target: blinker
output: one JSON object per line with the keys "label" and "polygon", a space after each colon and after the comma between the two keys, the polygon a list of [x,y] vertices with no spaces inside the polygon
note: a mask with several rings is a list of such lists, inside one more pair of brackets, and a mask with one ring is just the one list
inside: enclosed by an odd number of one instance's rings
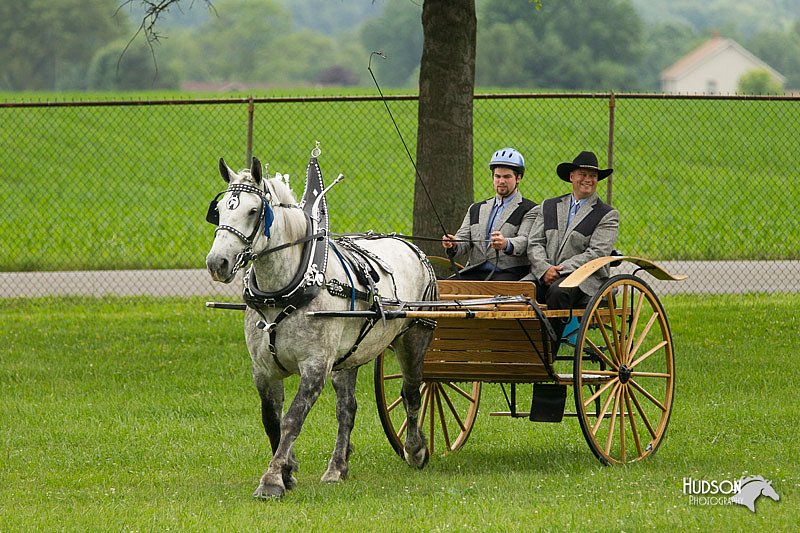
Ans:
{"label": "blinker", "polygon": [[206,216],[206,221],[214,225],[219,225],[219,212],[217,206],[217,200],[215,199],[210,202]]}
{"label": "blinker", "polygon": [[[226,204],[227,208],[234,211],[239,205],[239,192],[251,192],[260,196],[262,201],[263,208],[264,236],[270,237],[270,229],[273,223],[275,217],[274,212],[267,199],[260,191],[244,189],[242,190],[233,190],[231,195]],[[220,193],[210,202],[206,216],[206,221],[214,225],[219,226],[220,220],[218,205],[218,199],[227,192],[232,191],[229,189]]]}

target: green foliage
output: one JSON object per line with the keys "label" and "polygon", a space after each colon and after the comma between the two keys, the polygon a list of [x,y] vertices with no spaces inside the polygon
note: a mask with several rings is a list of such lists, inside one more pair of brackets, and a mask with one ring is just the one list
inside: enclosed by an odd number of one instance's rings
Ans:
{"label": "green foliage", "polygon": [[229,82],[275,86],[305,84],[322,80],[335,84],[353,84],[366,82],[363,63],[367,55],[354,36],[332,37],[308,30],[294,31],[289,11],[275,0],[224,0],[214,4],[219,16],[210,18],[197,29],[180,30],[174,42],[165,41],[157,51],[164,54],[166,62],[186,80],[212,82]]}
{"label": "green foliage", "polygon": [[387,2],[374,0],[346,0],[333,2],[329,0],[291,0],[286,3],[287,8],[291,11],[295,27],[301,30],[305,29],[331,36],[341,36],[357,28],[368,19],[380,16]]}
{"label": "green foliage", "polygon": [[[582,1],[477,0],[478,24],[476,77],[478,85],[497,87],[600,90],[659,90],[659,72],[709,35],[712,28],[734,38],[785,76],[788,88],[800,87],[800,39],[796,30],[800,8],[787,0],[715,1],[618,0]],[[153,85],[152,68],[131,60],[131,74],[121,65],[117,82],[95,80],[93,87],[173,86],[177,80],[279,86],[320,84],[369,86],[372,82],[365,65],[372,50],[384,50],[390,59],[373,62],[375,72],[385,87],[415,87],[422,47],[421,2],[393,2],[309,0],[212,0],[179,0],[158,18],[154,63],[162,73]],[[145,2],[65,0],[0,3],[0,90],[87,90],[88,69],[110,71],[111,58],[93,60],[97,52],[116,40],[133,38],[144,14]],[[134,37],[134,45],[145,41],[141,34]]]}
{"label": "green foliage", "polygon": [[642,90],[653,92],[661,90],[660,83],[660,75],[663,70],[701,44],[708,37],[697,33],[690,25],[678,23],[654,23],[656,24],[646,28],[647,37],[644,42],[642,59],[635,68],[636,75],[640,81]]}
{"label": "green foliage", "polygon": [[125,20],[114,19],[113,15],[118,5],[118,0],[97,0],[89,2],[82,0],[31,0],[26,2],[12,1],[0,1],[0,62],[3,66],[0,76],[0,88],[7,90],[50,90],[85,89],[85,76],[88,65],[95,51],[110,41],[123,36],[131,31]]}
{"label": "green foliage", "polygon": [[413,75],[419,67],[423,42],[423,31],[421,21],[422,3],[408,2],[388,2],[380,17],[367,21],[360,30],[360,36],[365,48],[370,51],[383,51],[388,60],[373,59],[372,68],[382,85],[393,87],[417,85],[417,78]]}
{"label": "green foliage", "polygon": [[746,38],[762,31],[766,32],[783,31],[788,30],[793,21],[800,19],[800,4],[792,0],[706,0],[702,2],[695,0],[630,0],[645,21],[649,23],[674,23],[689,25],[698,33],[707,35],[714,31],[738,31]]}
{"label": "green foliage", "polygon": [[583,2],[576,0],[564,0],[557,2],[546,2],[537,10],[535,4],[524,2],[509,3],[498,0],[491,0],[482,4],[478,34],[478,46],[476,84],[481,85],[531,87],[556,87],[566,89],[616,90],[640,88],[630,68],[638,62],[642,49],[642,23],[629,3],[618,0]]}
{"label": "green foliage", "polygon": [[98,91],[123,91],[157,89],[178,89],[179,81],[175,72],[165,65],[157,65],[153,51],[145,42],[138,40],[132,42],[121,40],[110,43],[98,51],[93,58],[87,74],[88,89]]}
{"label": "green foliage", "polygon": [[747,72],[740,77],[737,87],[737,94],[765,95],[770,94],[783,94],[783,89],[780,83],[765,69],[754,69]]}
{"label": "green foliage", "polygon": [[773,31],[760,33],[754,36],[748,44],[748,49],[765,62],[786,77],[786,86],[795,89],[800,88],[800,22],[797,22],[792,30],[784,32]]}
{"label": "green foliage", "polygon": [[[392,451],[377,418],[370,364],[361,369],[357,391],[359,409],[353,436],[350,479],[334,486],[320,483],[336,434],[334,394],[329,386],[323,391],[294,446],[300,462],[299,485],[281,503],[254,501],[250,496],[271,455],[260,421],[258,396],[252,383],[240,312],[204,310],[202,300],[127,298],[5,300],[0,310],[0,457],[0,523],[4,531],[96,531],[100,530],[195,531],[398,531],[636,531],[644,529],[662,531],[791,531],[800,512],[800,492],[796,480],[800,447],[794,431],[799,394],[792,369],[796,363],[796,332],[800,326],[798,295],[698,296],[662,297],[672,328],[676,355],[676,399],[666,438],[654,458],[626,467],[602,467],[590,452],[574,418],[558,424],[539,424],[488,415],[506,408],[499,384],[484,385],[477,422],[464,449],[447,456],[435,456],[423,471],[411,469]],[[759,498],[755,514],[740,506],[693,506],[682,490],[682,479],[737,479],[745,475],[760,475],[772,481],[781,501]],[[298,379],[287,378],[287,402],[293,398]],[[518,386],[518,401],[530,399],[530,385]]]}

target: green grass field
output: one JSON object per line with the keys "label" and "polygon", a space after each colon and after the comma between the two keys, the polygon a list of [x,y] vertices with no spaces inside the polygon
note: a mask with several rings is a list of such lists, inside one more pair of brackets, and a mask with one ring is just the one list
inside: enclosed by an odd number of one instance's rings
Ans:
{"label": "green grass field", "polygon": [[[664,296],[676,350],[676,402],[665,440],[653,459],[626,467],[602,467],[590,452],[575,420],[543,425],[486,415],[503,404],[498,385],[485,386],[478,421],[465,447],[454,455],[433,457],[426,470],[412,471],[392,451],[377,420],[370,366],[363,368],[358,385],[359,414],[356,425],[350,479],[336,487],[319,483],[335,438],[333,391],[326,387],[295,446],[300,460],[299,486],[280,502],[254,501],[250,496],[271,455],[262,429],[238,312],[206,310],[199,299],[49,299],[3,300],[0,317],[0,531],[101,530],[461,531],[616,530],[786,531],[795,528],[800,508],[800,447],[796,438],[798,394],[793,372],[800,319],[798,295]],[[682,491],[683,478],[724,480],[759,474],[772,481],[782,500],[758,499],[755,514],[741,506],[694,506]],[[297,383],[294,377],[286,383],[291,392]]]}
{"label": "green grass field", "polygon": [[[247,106],[242,101],[204,105],[122,105],[144,95],[115,95],[121,105],[108,107],[0,108],[0,140],[5,160],[0,169],[0,199],[5,207],[0,223],[0,271],[153,268],[201,268],[214,230],[203,220],[209,200],[225,186],[216,171],[218,157],[224,157],[234,169],[243,166],[246,141]],[[619,249],[654,259],[800,259],[800,219],[785,215],[794,211],[785,176],[800,146],[786,125],[800,121],[799,101],[642,99],[617,97],[615,116],[613,204],[621,211]],[[315,140],[322,141],[321,165],[328,183],[341,171],[347,178],[329,193],[332,231],[343,232],[368,230],[411,233],[413,169],[381,101],[307,101],[256,104],[253,152],[274,171],[291,174],[299,197],[308,156]],[[528,170],[521,190],[536,201],[569,191],[555,175],[554,167],[585,148],[606,154],[609,116],[607,96],[586,95],[578,98],[531,98],[475,100],[475,198],[486,198],[492,190],[485,161],[498,146],[514,145],[524,153]],[[416,101],[394,101],[390,106],[412,155],[416,140]],[[104,100],[110,95],[2,95],[0,99],[22,101],[57,99]],[[144,94],[150,100],[186,97],[172,93]],[[605,198],[605,182],[598,191]],[[438,177],[428,177],[433,187]]]}

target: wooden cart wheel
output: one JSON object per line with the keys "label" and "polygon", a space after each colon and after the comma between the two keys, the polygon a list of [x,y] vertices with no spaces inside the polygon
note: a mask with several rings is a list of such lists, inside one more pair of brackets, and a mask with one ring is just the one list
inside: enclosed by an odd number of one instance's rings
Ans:
{"label": "wooden cart wheel", "polygon": [[639,461],[655,453],[665,434],[672,409],[674,386],[674,357],[671,333],[663,307],[651,288],[640,278],[627,274],[611,277],[588,304],[583,316],[576,341],[573,370],[574,392],[577,414],[584,436],[594,454],[605,464],[621,464]]}
{"label": "wooden cart wheel", "polygon": [[[465,383],[424,381],[421,386],[422,402],[419,420],[419,425],[428,439],[428,445],[432,456],[439,448],[445,453],[457,451],[465,444],[474,424],[478,410],[482,382]],[[393,348],[389,346],[375,361],[374,372],[374,386],[379,416],[385,433],[392,447],[401,457],[406,427],[406,415],[401,396],[402,378]]]}

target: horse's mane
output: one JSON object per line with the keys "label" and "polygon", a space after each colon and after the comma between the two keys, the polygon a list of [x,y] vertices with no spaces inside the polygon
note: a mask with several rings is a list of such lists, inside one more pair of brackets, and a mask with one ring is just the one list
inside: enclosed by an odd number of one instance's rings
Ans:
{"label": "horse's mane", "polygon": [[[297,201],[292,190],[280,174],[276,174],[275,177],[265,180],[269,182],[268,188],[276,195],[278,203],[285,204],[296,204]],[[256,186],[255,180],[252,177],[250,169],[245,168],[240,170],[236,173],[240,179],[236,181],[247,183],[252,186]]]}
{"label": "horse's mane", "polygon": [[276,175],[276,176],[268,180],[269,186],[276,196],[280,204],[296,204],[297,202],[293,192],[289,186],[280,175]]}

